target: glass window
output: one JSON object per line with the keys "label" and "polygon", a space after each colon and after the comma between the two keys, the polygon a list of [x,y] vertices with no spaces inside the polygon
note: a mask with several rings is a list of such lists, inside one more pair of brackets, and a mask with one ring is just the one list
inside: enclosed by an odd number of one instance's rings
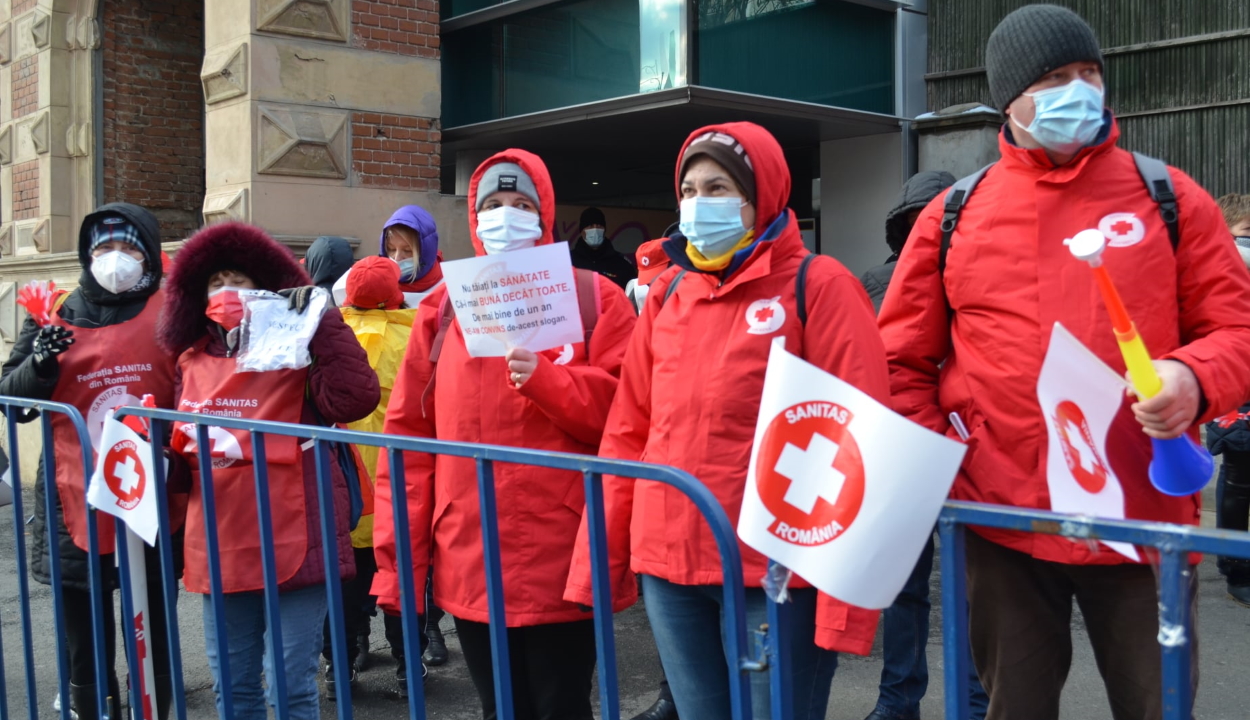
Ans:
{"label": "glass window", "polygon": [[499,4],[506,0],[441,0],[440,5],[440,18],[445,19],[457,16],[480,10]]}
{"label": "glass window", "polygon": [[894,113],[894,14],[847,2],[804,0],[698,0],[697,85],[882,113]]}
{"label": "glass window", "polygon": [[686,15],[686,0],[639,0],[640,16],[640,66],[639,92],[649,92],[687,85]]}
{"label": "glass window", "polygon": [[509,17],[496,22],[451,33],[443,38],[443,125],[450,127],[639,93],[640,81],[640,0],[585,0],[574,3],[547,7]]}

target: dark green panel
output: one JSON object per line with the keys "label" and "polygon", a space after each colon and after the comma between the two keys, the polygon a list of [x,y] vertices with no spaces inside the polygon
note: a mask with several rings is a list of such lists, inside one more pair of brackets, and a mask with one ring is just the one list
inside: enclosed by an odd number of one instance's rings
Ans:
{"label": "dark green panel", "polygon": [[639,89],[639,0],[585,0],[514,15],[498,21],[447,34],[443,39],[443,125],[452,127],[638,93]]}
{"label": "dark green panel", "polygon": [[499,116],[499,82],[498,43],[499,29],[491,25],[481,25],[447,35],[442,39],[442,126],[452,127],[491,120]]}
{"label": "dark green panel", "polygon": [[[742,0],[701,1],[699,5],[697,85],[882,113],[894,112],[894,19],[893,14],[846,2],[746,2]],[[756,13],[747,15],[748,4]]]}
{"label": "dark green panel", "polygon": [[1246,160],[1250,149],[1247,130],[1250,126],[1250,104],[1237,105],[1124,118],[1120,122],[1122,147],[1159,157],[1189,174],[1213,196],[1218,197],[1231,192],[1250,193],[1250,163]]}
{"label": "dark green panel", "polygon": [[484,9],[499,4],[506,0],[441,0],[440,5],[440,18],[445,19]]}

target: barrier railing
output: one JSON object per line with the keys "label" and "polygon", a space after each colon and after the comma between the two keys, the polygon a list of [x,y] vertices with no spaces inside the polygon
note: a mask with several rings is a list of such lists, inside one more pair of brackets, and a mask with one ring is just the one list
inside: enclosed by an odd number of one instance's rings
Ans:
{"label": "barrier railing", "polygon": [[[724,571],[725,637],[734,720],[751,718],[748,672],[770,672],[772,717],[791,718],[789,693],[777,690],[786,686],[786,606],[769,603],[770,629],[758,656],[747,641],[742,567],[735,531],[715,497],[693,477],[675,468],[561,453],[373,434],[332,428],[259,421],[132,407],[119,413],[149,418],[152,438],[166,437],[169,422],[194,424],[198,448],[211,447],[209,427],[244,430],[251,433],[265,604],[271,652],[278,658],[282,646],[265,439],[269,434],[311,441],[320,509],[334,507],[329,444],[346,443],[384,448],[389,463],[398,568],[412,567],[403,452],[421,452],[474,459],[477,467],[495,689],[499,718],[514,718],[493,467],[500,462],[574,471],[583,474],[590,537],[601,718],[619,720],[619,703],[601,476],[607,474],[666,483],[688,496],[708,522],[717,543]],[[1093,519],[1049,512],[950,501],[940,517],[946,718],[956,720],[968,718],[968,625],[963,536],[968,525],[1065,536],[1077,541],[1113,541],[1159,549],[1160,625],[1165,720],[1189,719],[1192,707],[1191,668],[1190,568],[1187,553],[1202,552],[1250,559],[1250,538],[1240,533],[1154,523]],[[39,410],[43,437],[43,481],[57,651],[57,677],[62,720],[70,720],[69,673],[64,637],[64,602],[60,564],[52,414],[64,415],[72,425],[86,468],[93,467],[90,438],[79,411],[62,403],[0,397],[0,407],[6,416],[12,478],[22,477],[15,412]],[[161,521],[158,541],[174,713],[181,720],[187,716],[178,628],[177,595],[163,458],[158,443],[154,448],[155,491]],[[14,491],[13,513],[28,717],[39,718],[28,581],[22,492]],[[104,651],[104,588],[95,511],[88,511],[86,521],[89,539],[88,562],[95,655],[94,675],[98,707],[107,709],[108,669]],[[335,677],[339,689],[336,712],[341,720],[353,717],[340,583],[330,572],[326,583]],[[202,452],[198,459],[205,519],[212,606],[217,628],[225,628],[213,482],[211,458]],[[413,573],[400,572],[405,657],[420,658]],[[409,716],[414,720],[426,717],[420,663],[408,663]],[[277,662],[273,682],[278,717],[288,716],[285,673]],[[221,687],[231,687],[226,632],[216,633]],[[318,513],[322,538],[336,538],[334,511]],[[133,633],[126,632],[124,646],[129,667],[140,665]],[[337,542],[323,542],[325,568],[338,568]],[[0,720],[9,718],[5,673],[0,671]],[[130,572],[125,542],[117,542],[119,578]],[[123,612],[130,618],[133,600],[128,582],[120,582]],[[141,707],[138,684],[131,682],[131,707]],[[229,696],[224,694],[223,716],[233,715]]]}
{"label": "barrier railing", "polygon": [[1187,554],[1197,552],[1250,559],[1250,534],[1152,522],[1101,519],[993,505],[948,501],[939,519],[943,620],[946,719],[953,720],[968,719],[968,626],[964,542],[967,525],[1061,536],[1080,542],[1111,541],[1156,548],[1159,552],[1157,579],[1159,590],[1159,641],[1162,660],[1163,720],[1189,720],[1192,715],[1191,656],[1192,621],[1190,607],[1193,572]]}
{"label": "barrier railing", "polygon": [[[210,447],[209,427],[243,430],[251,434],[266,606],[271,647],[276,658],[281,644],[270,503],[264,439],[268,434],[310,440],[316,467],[322,538],[336,538],[336,521],[331,508],[333,494],[329,448],[331,442],[373,446],[385,450],[389,463],[398,568],[412,568],[403,452],[415,452],[470,458],[476,462],[490,623],[492,657],[498,717],[509,720],[514,717],[494,479],[494,464],[500,462],[579,472],[583,474],[592,558],[592,577],[601,716],[607,720],[620,718],[602,482],[603,474],[667,483],[689,497],[708,523],[716,540],[724,573],[724,622],[733,719],[751,718],[748,674],[782,666],[785,660],[776,656],[775,626],[764,643],[764,656],[757,658],[748,654],[742,567],[735,530],[714,495],[694,477],[675,468],[562,453],[374,434],[333,428],[248,420],[129,406],[118,414],[149,418],[152,438],[167,437],[167,423],[181,422],[195,425],[197,447]],[[337,695],[337,713],[340,720],[350,720],[352,713],[340,584],[333,576],[326,583]],[[219,629],[225,626],[216,530],[211,461],[207,453],[199,453],[198,463],[205,521],[212,605]],[[420,658],[414,579],[411,572],[400,572],[400,581],[405,657]],[[171,629],[171,671],[174,676],[175,713],[180,720],[186,718],[180,668],[172,668],[172,660],[180,655],[176,641],[177,609],[166,594],[166,616]],[[425,718],[420,662],[407,664],[410,718]],[[169,547],[169,529],[162,458],[154,456],[161,517],[160,545]],[[287,717],[287,698],[284,673],[275,667],[277,717]],[[225,632],[217,635],[221,687],[230,687]],[[338,567],[337,543],[323,540],[325,568]],[[222,714],[230,718],[232,711],[227,692]],[[774,614],[784,624],[785,607],[781,606]],[[165,568],[167,585],[172,582],[172,565]],[[773,697],[774,708],[789,699]],[[126,557],[118,560],[125,573]],[[128,586],[122,584],[124,602]]]}
{"label": "barrier railing", "polygon": [[[16,418],[20,412],[38,411],[42,433],[42,488],[44,495],[50,580],[53,603],[53,626],[57,639],[66,638],[64,593],[56,512],[58,503],[52,415],[61,415],[68,419],[77,438],[78,450],[82,452],[83,467],[92,467],[92,455],[90,438],[80,412],[73,406],[63,403],[0,396],[0,408],[7,420],[7,439],[10,450],[10,470],[14,485],[13,499],[14,539],[18,577],[20,622],[26,692],[26,709],[30,720],[39,718],[37,671],[35,662],[25,529],[24,502],[20,486],[21,467]],[[86,521],[89,547],[87,563],[90,588],[93,641],[99,656],[103,655],[106,622],[112,619],[104,617],[104,586],[100,561],[96,514],[88,511]],[[70,720],[70,675],[66,648],[63,642],[58,642],[56,656],[57,682],[62,720]],[[94,672],[98,707],[107,708],[108,681],[106,663],[96,662]],[[7,720],[9,716],[5,663],[0,665],[0,720]],[[0,639],[0,664],[4,658],[2,637]]]}

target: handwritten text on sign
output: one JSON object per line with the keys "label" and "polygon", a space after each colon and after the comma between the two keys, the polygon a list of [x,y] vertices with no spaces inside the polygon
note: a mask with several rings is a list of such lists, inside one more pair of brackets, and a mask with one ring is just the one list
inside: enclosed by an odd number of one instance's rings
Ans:
{"label": "handwritten text on sign", "polygon": [[563,242],[495,255],[490,255],[443,263],[442,267],[450,298],[470,356],[477,357],[504,356],[509,348],[520,347],[536,352],[584,341],[574,278],[568,248]]}

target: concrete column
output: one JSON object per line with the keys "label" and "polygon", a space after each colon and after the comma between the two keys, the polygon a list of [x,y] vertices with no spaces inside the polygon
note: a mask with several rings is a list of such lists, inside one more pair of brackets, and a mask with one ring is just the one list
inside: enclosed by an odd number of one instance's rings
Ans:
{"label": "concrete column", "polygon": [[890,253],[885,243],[884,227],[886,214],[896,202],[903,182],[903,145],[899,132],[823,142],[820,149],[821,231],[821,252],[836,258],[856,274],[885,261]]}
{"label": "concrete column", "polygon": [[914,122],[919,138],[919,170],[948,171],[958,178],[969,175],[999,158],[998,135],[1004,118],[997,112],[978,103],[971,103],[947,108]]}
{"label": "concrete column", "polygon": [[206,106],[206,196],[203,209],[205,223],[231,218],[256,223],[298,250],[318,236],[330,234],[361,239],[361,253],[374,253],[374,241],[391,211],[402,204],[420,204],[435,214],[447,256],[470,253],[463,201],[440,196],[440,79],[436,4],[428,0],[329,0],[317,4],[294,0],[215,0],[205,4],[206,55],[202,75]]}

